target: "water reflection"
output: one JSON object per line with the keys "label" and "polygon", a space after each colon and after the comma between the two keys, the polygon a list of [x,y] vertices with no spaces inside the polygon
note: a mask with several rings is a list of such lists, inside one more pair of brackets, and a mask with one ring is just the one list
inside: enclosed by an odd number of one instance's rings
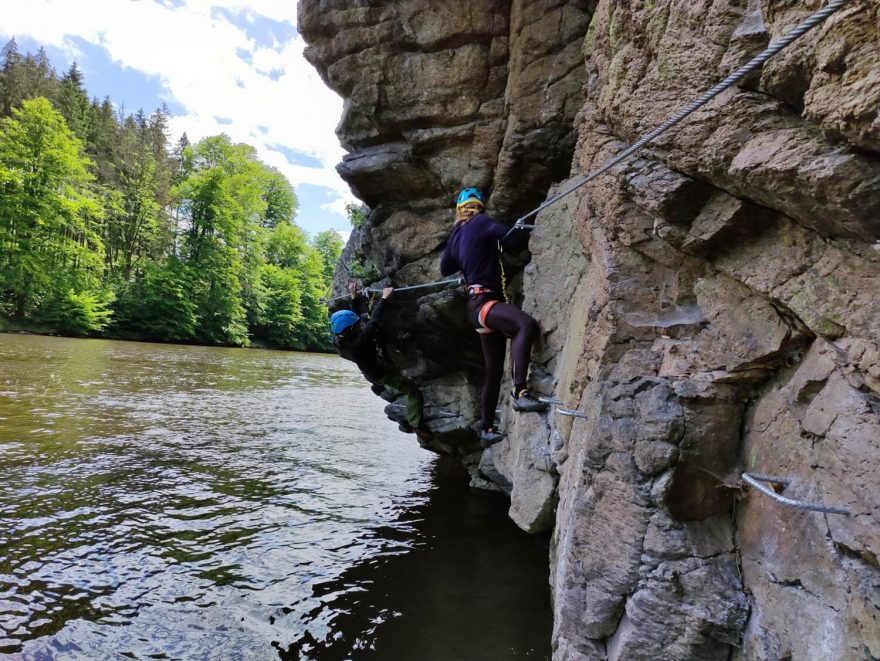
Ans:
{"label": "water reflection", "polygon": [[280,617],[292,622],[290,629],[302,631],[291,646],[281,649],[281,659],[343,660],[348,658],[399,661],[418,659],[422,661],[528,659],[550,659],[549,640],[552,622],[547,583],[548,538],[523,534],[506,517],[508,500],[489,494],[478,496],[467,491],[467,476],[458,461],[446,459],[434,465],[432,484],[425,501],[402,513],[393,526],[378,526],[370,535],[374,540],[410,541],[405,552],[385,551],[375,554],[342,573],[338,578],[317,584],[310,598],[282,611]]}
{"label": "water reflection", "polygon": [[[444,492],[463,499],[464,507],[485,507],[459,484],[451,489],[431,488],[435,461],[409,437],[398,433],[353,366],[332,356],[0,335],[0,586],[0,652],[30,658],[270,658],[280,651],[343,659],[344,640],[363,641],[364,648],[393,649],[394,638],[421,637],[437,620],[437,614],[406,632],[427,592],[448,612],[505,588],[493,581],[524,581],[519,577],[469,576],[480,555],[491,553],[487,542],[461,542],[444,521],[472,520],[472,513],[436,507]],[[536,580],[546,583],[546,550],[517,551],[522,538],[494,549],[494,561],[509,554],[511,572],[532,573],[530,557],[541,558]],[[443,588],[453,573],[469,577],[455,589]],[[415,573],[420,577],[409,597],[401,589]],[[498,512],[481,517],[511,528]],[[470,551],[446,556],[446,544]],[[546,584],[535,593],[546,602]],[[537,638],[549,639],[549,623]]]}

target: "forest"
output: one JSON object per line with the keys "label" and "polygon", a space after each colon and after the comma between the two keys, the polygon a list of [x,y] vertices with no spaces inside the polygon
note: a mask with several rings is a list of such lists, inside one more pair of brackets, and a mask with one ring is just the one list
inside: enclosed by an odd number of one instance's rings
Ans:
{"label": "forest", "polygon": [[175,141],[169,134],[169,111],[163,106],[148,115],[141,110],[129,115],[109,99],[90,99],[76,63],[59,76],[44,51],[21,53],[13,39],[0,51],[0,330],[24,330],[66,335],[241,346],[255,345],[300,350],[329,350],[326,308],[322,303],[342,248],[342,238],[332,229],[311,237],[294,222],[298,204],[292,186],[279,171],[260,162],[254,148],[218,134],[191,144],[185,133]]}

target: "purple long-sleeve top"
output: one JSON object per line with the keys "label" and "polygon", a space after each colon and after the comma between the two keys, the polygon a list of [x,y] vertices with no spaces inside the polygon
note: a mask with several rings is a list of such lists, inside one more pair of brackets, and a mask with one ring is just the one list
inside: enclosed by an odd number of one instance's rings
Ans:
{"label": "purple long-sleeve top", "polygon": [[502,291],[501,272],[498,255],[498,241],[508,233],[510,227],[481,212],[468,221],[457,224],[448,240],[440,261],[440,273],[448,276],[460,270],[467,284],[478,284],[498,292]]}

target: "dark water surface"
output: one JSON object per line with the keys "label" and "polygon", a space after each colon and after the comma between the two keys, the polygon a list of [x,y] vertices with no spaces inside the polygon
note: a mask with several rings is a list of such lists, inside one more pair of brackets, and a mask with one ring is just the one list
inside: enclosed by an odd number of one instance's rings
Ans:
{"label": "dark water surface", "polygon": [[460,467],[434,458],[383,416],[382,407],[351,364],[327,355],[0,335],[0,656],[30,659],[178,658],[191,659],[549,659],[550,618],[546,540],[525,536],[506,519],[506,501],[470,492]]}

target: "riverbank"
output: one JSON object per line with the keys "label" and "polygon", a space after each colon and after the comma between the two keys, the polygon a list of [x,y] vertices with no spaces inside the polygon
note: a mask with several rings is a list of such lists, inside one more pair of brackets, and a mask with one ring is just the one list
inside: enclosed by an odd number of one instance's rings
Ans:
{"label": "riverbank", "polygon": [[327,348],[300,349],[276,346],[264,341],[258,340],[251,341],[247,346],[241,346],[203,343],[195,341],[190,342],[182,341],[166,341],[140,336],[131,336],[124,334],[103,333],[99,334],[84,336],[67,335],[59,333],[50,327],[26,324],[19,324],[0,318],[0,334],[27,335],[76,339],[98,339],[187,346],[198,346],[228,348],[237,348],[288,351],[302,353],[336,354],[334,350]]}

